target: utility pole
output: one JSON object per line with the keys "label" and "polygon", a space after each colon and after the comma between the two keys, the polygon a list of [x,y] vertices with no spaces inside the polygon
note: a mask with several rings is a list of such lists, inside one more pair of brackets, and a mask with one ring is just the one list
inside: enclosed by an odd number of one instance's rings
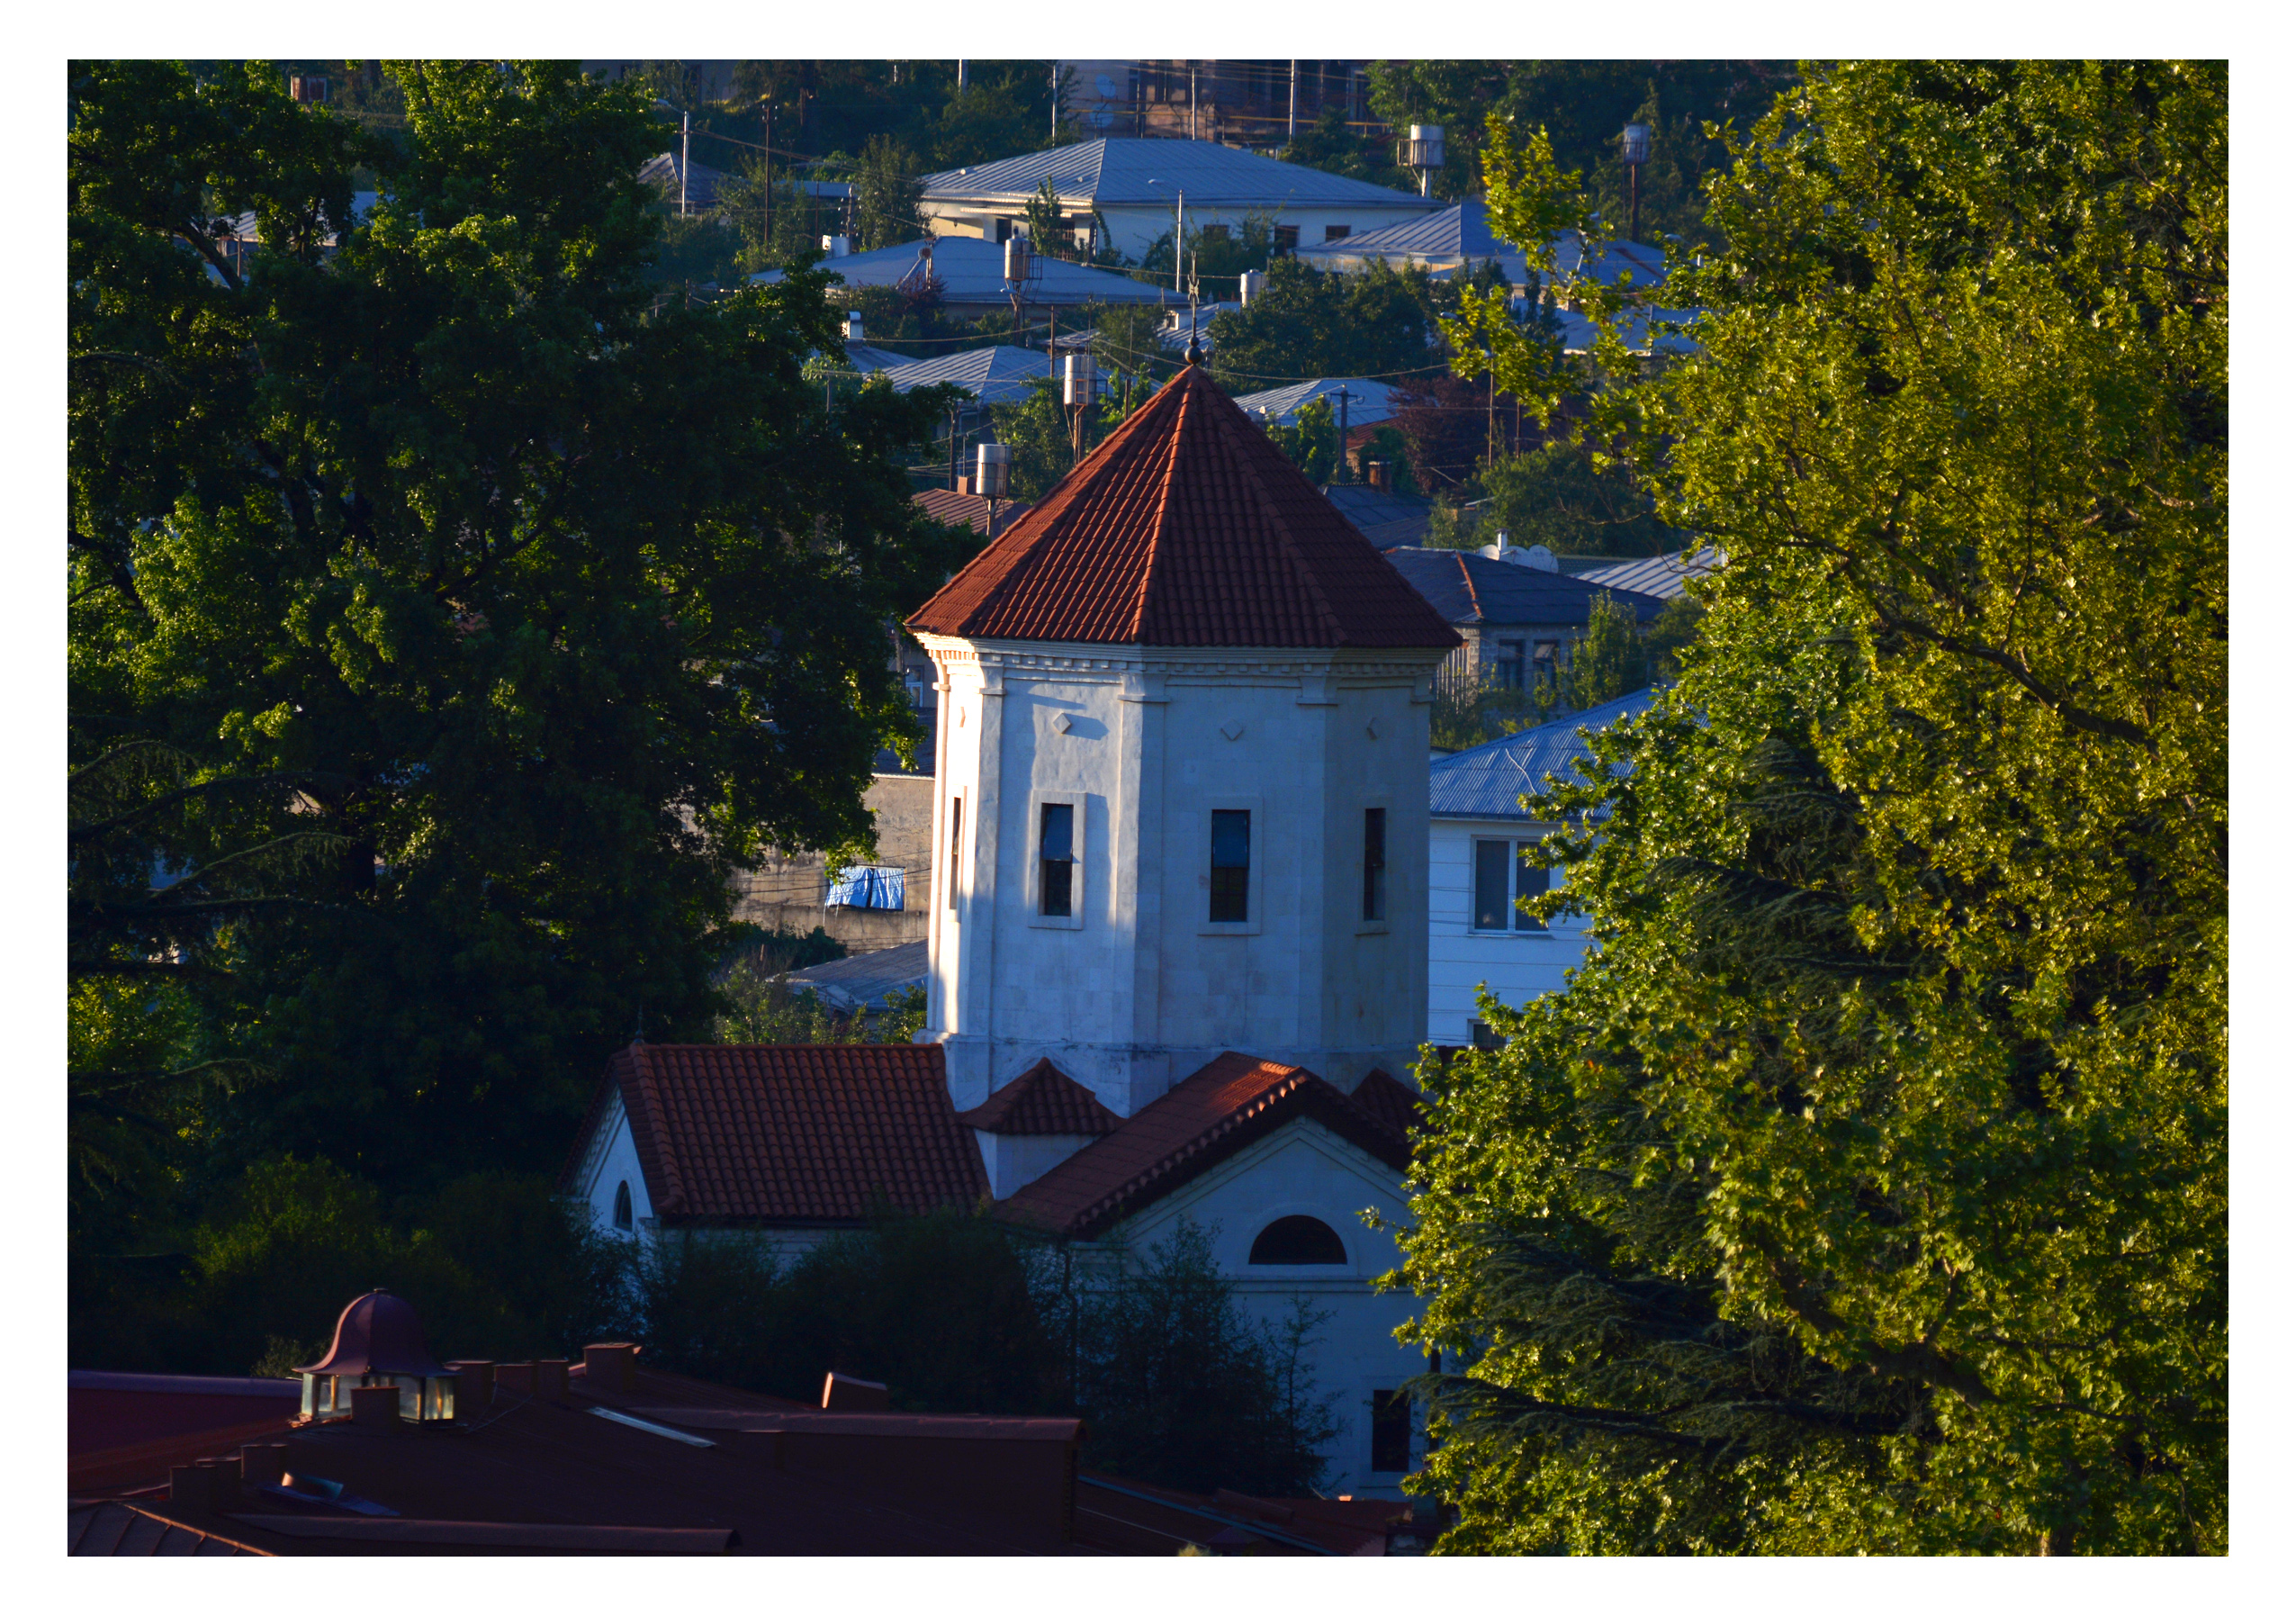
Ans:
{"label": "utility pole", "polygon": [[1057,59],[1051,65],[1050,75],[1050,100],[1051,104],[1050,119],[1050,139],[1056,145],[1058,140],[1060,110],[1060,70]]}
{"label": "utility pole", "polygon": [[690,168],[690,112],[685,110],[681,114],[681,155],[680,182],[680,215],[682,220],[688,215],[688,178]]}
{"label": "utility pole", "polygon": [[1335,482],[1344,484],[1349,481],[1349,463],[1347,452],[1348,407],[1352,393],[1344,385],[1334,394],[1339,405],[1338,421],[1337,466]]}
{"label": "utility pole", "polygon": [[1189,100],[1189,135],[1192,140],[1198,139],[1197,105],[1197,67],[1194,61],[1191,60],[1189,69],[1190,95]]}
{"label": "utility pole", "polygon": [[1290,64],[1290,90],[1287,117],[1287,144],[1295,141],[1298,110],[1300,75],[1298,59],[1291,59]]}
{"label": "utility pole", "polygon": [[763,246],[770,254],[771,240],[771,180],[770,165],[771,152],[772,104],[769,95],[765,102],[763,120],[764,129],[764,149],[762,158],[762,171],[764,178],[761,211]]}
{"label": "utility pole", "polygon": [[957,64],[957,90],[959,95],[964,95],[968,86],[968,62],[966,59],[959,59]]}

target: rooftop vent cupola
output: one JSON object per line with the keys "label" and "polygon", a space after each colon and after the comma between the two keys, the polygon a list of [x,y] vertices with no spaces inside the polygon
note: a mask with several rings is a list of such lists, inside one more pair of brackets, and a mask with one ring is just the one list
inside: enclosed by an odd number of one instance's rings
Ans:
{"label": "rooftop vent cupola", "polygon": [[419,1317],[410,1303],[380,1287],[353,1301],[340,1315],[329,1350],[319,1362],[294,1370],[302,1379],[302,1415],[308,1420],[351,1415],[353,1391],[364,1386],[393,1386],[399,1391],[399,1418],[421,1423],[451,1421],[455,1416],[456,1372],[431,1359]]}

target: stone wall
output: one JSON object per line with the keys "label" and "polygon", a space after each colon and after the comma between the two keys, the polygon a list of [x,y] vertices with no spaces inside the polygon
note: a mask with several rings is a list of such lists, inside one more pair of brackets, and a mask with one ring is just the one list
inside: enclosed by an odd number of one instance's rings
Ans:
{"label": "stone wall", "polygon": [[924,939],[932,889],[932,823],[934,782],[930,776],[879,773],[863,798],[875,817],[880,864],[902,866],[905,873],[905,907],[899,911],[824,907],[828,887],[825,859],[815,852],[769,859],[736,878],[735,919],[801,935],[819,925],[854,953],[872,952]]}

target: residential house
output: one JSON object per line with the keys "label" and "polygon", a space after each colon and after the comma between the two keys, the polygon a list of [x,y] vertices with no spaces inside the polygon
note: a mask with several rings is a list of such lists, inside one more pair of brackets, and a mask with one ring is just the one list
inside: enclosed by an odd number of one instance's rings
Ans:
{"label": "residential house", "polygon": [[1159,238],[1172,235],[1176,218],[1188,229],[1235,230],[1252,213],[1270,216],[1281,251],[1345,238],[1436,211],[1442,204],[1425,198],[1200,140],[1106,138],[926,176],[922,209],[941,227],[1000,244],[1024,224],[1026,208],[1048,180],[1060,199],[1064,227],[1080,243],[1104,224],[1107,245],[1137,263]]}
{"label": "residential house", "polygon": [[[1462,636],[1463,644],[1444,664],[1442,677],[1523,690],[1538,682],[1551,682],[1569,664],[1572,646],[1584,634],[1595,601],[1606,596],[1629,606],[1640,624],[1651,621],[1663,609],[1663,600],[1528,564],[1468,551],[1399,547],[1385,551],[1388,560]],[[1514,552],[1527,559],[1532,549]]]}
{"label": "residential house", "polygon": [[[1471,198],[1435,212],[1397,221],[1379,230],[1300,247],[1301,262],[1324,270],[1361,270],[1375,262],[1394,269],[1426,268],[1440,278],[1490,262],[1498,263],[1510,285],[1524,287],[1533,272],[1524,250],[1494,234],[1484,201]],[[1661,284],[1666,275],[1662,248],[1634,242],[1589,243],[1575,230],[1554,237],[1555,279],[1565,284],[1575,279],[1645,289]]]}
{"label": "residential house", "polygon": [[1521,799],[1544,788],[1548,777],[1574,782],[1583,778],[1572,765],[1591,755],[1581,731],[1598,731],[1646,710],[1653,693],[1646,691],[1434,761],[1430,770],[1429,924],[1427,961],[1427,1041],[1444,1046],[1488,1045],[1491,1036],[1475,999],[1481,986],[1511,1007],[1563,989],[1565,973],[1584,958],[1586,922],[1580,916],[1539,921],[1522,912],[1517,900],[1547,893],[1551,872],[1536,848],[1541,838],[1562,826],[1533,818]]}
{"label": "residential house", "polygon": [[1702,546],[1688,551],[1614,564],[1578,574],[1587,582],[1608,588],[1628,590],[1657,599],[1670,600],[1683,595],[1690,580],[1709,576],[1720,570],[1726,558],[1722,551],[1713,546]]}
{"label": "residential house", "polygon": [[[1013,311],[1012,289],[1004,277],[1004,253],[997,244],[958,233],[837,257],[824,266],[842,278],[845,286],[921,286],[930,278],[938,278],[941,307],[952,317],[968,320]],[[1169,287],[1146,284],[1123,275],[1038,255],[1031,279],[1022,288],[1031,327],[1040,325],[1048,312],[1092,303],[1162,306],[1175,300]],[[784,271],[769,269],[748,277],[754,285],[778,284]]]}

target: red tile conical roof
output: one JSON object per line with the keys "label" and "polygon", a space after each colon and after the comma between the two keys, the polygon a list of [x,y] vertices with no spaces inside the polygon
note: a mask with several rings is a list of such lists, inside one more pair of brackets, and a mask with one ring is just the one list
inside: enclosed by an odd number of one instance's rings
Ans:
{"label": "red tile conical roof", "polygon": [[957,636],[1188,646],[1449,648],[1462,642],[1422,596],[1352,527],[1199,366],[1186,367],[907,621],[913,629]]}

